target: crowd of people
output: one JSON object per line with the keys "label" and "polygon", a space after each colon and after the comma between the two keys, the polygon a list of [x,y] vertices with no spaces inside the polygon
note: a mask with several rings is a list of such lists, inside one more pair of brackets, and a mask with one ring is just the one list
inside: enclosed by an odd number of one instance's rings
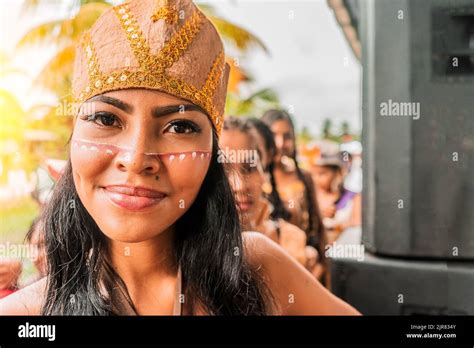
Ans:
{"label": "crowd of people", "polygon": [[[343,185],[345,174],[355,169],[325,153],[301,168],[295,127],[289,114],[281,110],[269,110],[258,118],[245,119],[224,115],[230,65],[226,62],[223,42],[210,21],[191,0],[178,1],[172,7],[167,3],[132,0],[106,10],[89,31],[83,34],[75,59],[72,89],[75,101],[80,106],[74,118],[68,158],[51,195],[43,210],[28,232],[28,242],[38,250],[35,257],[40,279],[23,288],[18,285],[19,265],[13,261],[5,268],[8,276],[0,275],[7,296],[0,300],[0,314],[39,315],[358,315],[358,311],[328,291],[331,275],[324,249],[345,227],[357,224],[358,194]],[[233,156],[234,151],[248,156]]]}
{"label": "crowd of people", "polygon": [[[268,111],[261,118],[249,117],[226,117],[219,146],[227,153],[233,151],[238,152],[257,153],[254,163],[250,161],[234,163],[227,161],[227,175],[235,195],[235,200],[241,215],[243,231],[254,231],[262,233],[280,245],[318,279],[325,287],[330,287],[328,260],[326,254],[327,247],[333,243],[346,228],[361,226],[361,146],[356,140],[340,144],[327,140],[317,141],[305,146],[304,152],[312,155],[298,155],[298,143],[292,119],[286,111],[273,109]],[[4,259],[0,261],[0,298],[46,275],[46,255],[40,215],[32,223],[24,241],[35,251],[32,261],[36,269],[36,275],[20,282],[22,267],[21,260]],[[48,171],[54,182],[59,179],[61,167],[47,166]],[[41,210],[47,202],[36,199]],[[305,169],[301,168],[299,161],[303,161]]]}
{"label": "crowd of people", "polygon": [[[298,144],[292,119],[286,111],[276,109],[265,112],[261,118],[244,118],[228,117],[225,122],[220,146],[235,150],[257,151],[259,155],[258,165],[253,168],[246,163],[234,164],[229,176],[243,220],[244,229],[261,232],[277,242],[302,264],[320,281],[329,288],[329,270],[326,250],[347,228],[361,226],[361,170],[360,166],[361,152],[360,142],[352,141],[341,144],[326,140],[309,144],[317,150],[312,157],[298,156]],[[299,161],[303,161],[305,169],[301,168]]]}

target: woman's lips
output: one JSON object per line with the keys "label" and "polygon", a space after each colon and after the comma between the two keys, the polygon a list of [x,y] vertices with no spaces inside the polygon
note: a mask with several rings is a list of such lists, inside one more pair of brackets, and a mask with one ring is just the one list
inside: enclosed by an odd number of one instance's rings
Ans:
{"label": "woman's lips", "polygon": [[121,186],[108,186],[103,188],[104,192],[112,203],[122,208],[132,211],[140,211],[156,204],[163,200],[166,196],[166,194],[160,192],[139,187]]}
{"label": "woman's lips", "polygon": [[250,210],[253,203],[253,202],[249,200],[247,201],[237,201],[237,204],[241,212],[248,212]]}

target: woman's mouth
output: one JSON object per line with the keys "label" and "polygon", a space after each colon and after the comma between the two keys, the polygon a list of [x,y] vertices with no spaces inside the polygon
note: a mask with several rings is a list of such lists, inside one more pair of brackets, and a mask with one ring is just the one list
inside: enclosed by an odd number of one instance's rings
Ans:
{"label": "woman's mouth", "polygon": [[140,211],[157,204],[163,200],[166,196],[166,194],[157,191],[139,187],[116,185],[102,187],[104,193],[113,204],[121,208],[131,211]]}
{"label": "woman's mouth", "polygon": [[241,212],[244,213],[248,212],[251,208],[253,203],[251,200],[243,200],[241,201],[237,201],[237,204]]}

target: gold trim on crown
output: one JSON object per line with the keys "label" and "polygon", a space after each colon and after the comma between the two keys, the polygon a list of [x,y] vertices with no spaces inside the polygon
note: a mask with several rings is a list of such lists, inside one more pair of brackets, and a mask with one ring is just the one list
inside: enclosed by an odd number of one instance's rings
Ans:
{"label": "gold trim on crown", "polygon": [[161,19],[163,19],[169,24],[173,24],[177,23],[178,19],[178,12],[174,6],[170,6],[168,0],[156,0],[157,2],[157,8],[154,13],[151,17],[152,21],[155,22]]}
{"label": "gold trim on crown", "polygon": [[143,88],[158,89],[170,94],[184,98],[203,108],[209,115],[219,135],[222,126],[223,114],[219,114],[214,105],[213,98],[219,82],[223,75],[225,66],[225,60],[223,49],[218,53],[209,72],[205,82],[202,87],[197,87],[182,80],[169,76],[166,72],[185,52],[201,29],[205,19],[204,15],[197,9],[178,31],[166,42],[161,50],[153,56],[136,20],[130,11],[127,3],[124,4],[114,7],[114,11],[118,18],[129,42],[133,53],[139,64],[139,69],[125,68],[105,74],[101,72],[94,45],[89,32],[85,33],[81,44],[87,60],[89,83],[79,94],[75,101],[80,104],[94,96],[108,91],[131,88]]}

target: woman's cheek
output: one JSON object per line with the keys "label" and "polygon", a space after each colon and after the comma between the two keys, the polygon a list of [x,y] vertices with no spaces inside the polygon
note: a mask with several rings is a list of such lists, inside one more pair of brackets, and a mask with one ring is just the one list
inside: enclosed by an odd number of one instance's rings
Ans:
{"label": "woman's cheek", "polygon": [[172,200],[177,207],[186,210],[191,206],[195,199],[206,176],[210,164],[211,156],[210,152],[187,152],[189,153],[168,154],[164,156],[160,156],[167,173],[172,188],[174,192]]}
{"label": "woman's cheek", "polygon": [[262,196],[262,187],[265,179],[264,175],[258,172],[253,172],[255,173],[250,174],[247,179],[252,198],[257,199]]}
{"label": "woman's cheek", "polygon": [[105,148],[101,148],[99,144],[90,143],[86,143],[79,140],[72,140],[70,152],[71,163],[75,182],[78,193],[81,193],[81,191],[93,188],[94,184],[98,184],[97,180],[110,164],[113,157],[113,154],[111,150],[107,151]]}

